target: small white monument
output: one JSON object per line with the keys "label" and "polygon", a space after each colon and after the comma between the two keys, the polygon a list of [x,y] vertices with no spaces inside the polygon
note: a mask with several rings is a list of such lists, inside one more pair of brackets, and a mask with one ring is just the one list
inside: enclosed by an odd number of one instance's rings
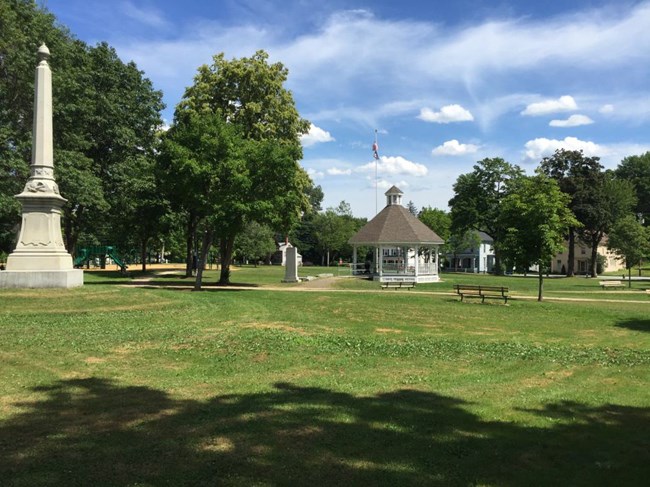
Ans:
{"label": "small white monument", "polygon": [[66,201],[60,194],[54,177],[53,156],[52,107],[52,88],[51,73],[48,61],[50,53],[44,43],[38,50],[39,63],[36,69],[32,157],[30,169],[30,176],[21,194],[15,196],[22,204],[22,221],[20,233],[15,250],[8,258],[6,271],[0,271],[0,288],[69,288],[83,285],[83,270],[74,269],[71,255],[66,251],[63,241],[61,229],[61,209]]}
{"label": "small white monument", "polygon": [[299,282],[298,271],[298,255],[297,248],[292,246],[289,243],[286,248],[286,255],[285,278],[281,281],[288,283]]}

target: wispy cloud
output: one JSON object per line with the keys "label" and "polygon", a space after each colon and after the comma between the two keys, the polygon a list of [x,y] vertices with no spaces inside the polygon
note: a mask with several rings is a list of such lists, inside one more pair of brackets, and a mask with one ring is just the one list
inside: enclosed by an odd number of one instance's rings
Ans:
{"label": "wispy cloud", "polygon": [[327,169],[327,174],[332,176],[351,175],[353,170],[349,169],[341,169],[334,167],[332,168]]}
{"label": "wispy cloud", "polygon": [[603,114],[607,114],[615,112],[614,111],[614,105],[610,104],[605,104],[599,108],[599,112]]}
{"label": "wispy cloud", "polygon": [[[274,59],[284,62],[290,69],[289,85],[307,113],[318,113],[327,118],[344,120],[349,117],[370,126],[379,126],[378,118],[391,116],[405,108],[399,106],[400,92],[416,89],[430,99],[443,88],[447,96],[466,97],[468,93],[484,103],[506,96],[510,86],[521,76],[543,67],[549,76],[554,72],[566,76],[568,66],[573,80],[588,72],[588,77],[599,76],[602,84],[613,78],[614,68],[624,66],[631,72],[642,72],[650,58],[650,2],[619,12],[594,10],[542,20],[524,18],[486,21],[473,25],[451,28],[429,22],[381,19],[366,11],[339,12],[331,15],[316,29],[294,37],[284,37],[277,30],[235,23],[227,26],[220,22],[204,21],[189,26],[172,41],[167,38],[156,41],[125,39],[116,43],[121,54],[136,61],[150,76],[167,80],[163,89],[180,76],[188,84],[198,65],[211,61],[209,56],[222,49],[228,57],[249,55],[263,45]],[[394,111],[377,112],[376,106],[392,107]],[[435,118],[445,119],[442,113],[429,109]],[[334,106],[324,113],[322,105]],[[318,104],[312,97],[318,92]],[[430,113],[425,111],[424,118],[430,118]],[[334,72],[337,83],[331,82]]]}
{"label": "wispy cloud", "polygon": [[144,8],[136,5],[130,1],[124,1],[119,4],[120,10],[125,16],[142,24],[152,27],[161,29],[169,27],[170,23],[165,18],[161,11],[155,8]]}

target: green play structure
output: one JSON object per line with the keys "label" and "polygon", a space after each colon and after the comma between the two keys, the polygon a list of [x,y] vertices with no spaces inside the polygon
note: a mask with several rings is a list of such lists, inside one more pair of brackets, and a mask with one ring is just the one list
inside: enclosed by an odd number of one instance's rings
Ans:
{"label": "green play structure", "polygon": [[78,253],[74,261],[74,267],[81,267],[91,259],[98,257],[100,258],[109,257],[120,267],[122,272],[126,271],[127,265],[117,254],[116,249],[112,246],[88,246],[90,247],[81,248]]}

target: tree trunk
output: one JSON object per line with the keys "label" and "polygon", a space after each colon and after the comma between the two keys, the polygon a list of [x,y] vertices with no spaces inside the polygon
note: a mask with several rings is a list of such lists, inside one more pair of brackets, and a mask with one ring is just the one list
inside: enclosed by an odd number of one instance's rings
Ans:
{"label": "tree trunk", "polygon": [[197,291],[201,290],[202,282],[202,275],[205,268],[209,251],[212,244],[213,238],[213,230],[210,229],[205,231],[202,240],[202,246],[200,256],[198,263],[196,278],[193,291]]}
{"label": "tree trunk", "polygon": [[191,277],[192,275],[194,236],[197,224],[197,220],[191,212],[188,217],[187,223],[186,246],[186,264],[185,277]]}
{"label": "tree trunk", "polygon": [[220,242],[221,258],[221,268],[219,284],[224,285],[230,284],[230,267],[231,263],[235,237],[233,236],[226,237],[222,237]]}
{"label": "tree trunk", "polygon": [[64,228],[64,234],[66,250],[73,256],[76,252],[76,248],[79,235],[78,225],[75,225],[75,222],[79,222],[81,220],[84,210],[84,206],[78,206],[73,218],[71,212],[66,212]]}
{"label": "tree trunk", "polygon": [[500,251],[498,251],[495,247],[495,257],[494,274],[497,275],[503,275],[504,273],[504,269],[502,269],[501,262],[501,258]]}
{"label": "tree trunk", "polygon": [[544,301],[543,300],[543,269],[541,264],[539,264],[538,269],[539,267],[538,278],[538,302]]}
{"label": "tree trunk", "polygon": [[328,248],[327,253],[327,267],[331,266],[330,265],[330,252]]}
{"label": "tree trunk", "polygon": [[592,242],[591,255],[591,277],[593,278],[597,277],[597,260],[598,254],[597,250],[598,248],[599,240]]}
{"label": "tree trunk", "polygon": [[566,275],[568,277],[573,277],[575,274],[575,228],[569,228],[568,243],[568,255]]}
{"label": "tree trunk", "polygon": [[142,272],[146,272],[146,270],[147,246],[148,238],[143,238],[141,241],[141,248]]}
{"label": "tree trunk", "polygon": [[628,288],[631,288],[631,267],[629,267],[628,270]]}

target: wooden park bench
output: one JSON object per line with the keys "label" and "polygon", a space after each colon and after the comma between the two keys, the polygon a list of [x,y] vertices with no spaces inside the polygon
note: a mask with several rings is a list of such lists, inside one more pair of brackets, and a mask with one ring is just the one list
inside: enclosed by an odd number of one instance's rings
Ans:
{"label": "wooden park bench", "polygon": [[398,281],[394,282],[388,281],[390,282],[385,282],[381,284],[382,289],[389,289],[387,288],[396,289],[405,289],[409,290],[414,287],[416,283],[414,281],[396,282]]}
{"label": "wooden park bench", "polygon": [[461,296],[461,300],[462,302],[464,297],[480,297],[483,303],[486,298],[494,298],[503,299],[505,304],[507,304],[509,287],[507,287],[472,285],[464,285],[456,284],[454,288],[457,294]]}
{"label": "wooden park bench", "polygon": [[623,287],[626,285],[619,280],[605,280],[599,282],[600,286],[604,289],[616,287]]}

